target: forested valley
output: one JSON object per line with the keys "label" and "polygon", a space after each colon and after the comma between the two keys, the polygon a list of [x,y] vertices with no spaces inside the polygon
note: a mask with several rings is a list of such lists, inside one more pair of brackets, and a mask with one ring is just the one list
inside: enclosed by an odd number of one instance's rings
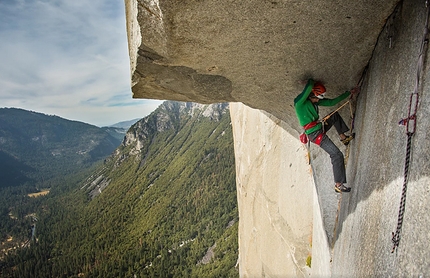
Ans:
{"label": "forested valley", "polygon": [[1,197],[1,232],[2,238],[1,277],[237,277],[238,244],[237,239],[238,217],[235,182],[233,141],[228,104],[200,105],[191,103],[165,102],[149,116],[139,121],[130,128],[120,146],[109,156],[75,173],[52,178],[42,187],[49,188],[49,194],[32,197],[26,195],[35,189],[30,186],[3,187]]}

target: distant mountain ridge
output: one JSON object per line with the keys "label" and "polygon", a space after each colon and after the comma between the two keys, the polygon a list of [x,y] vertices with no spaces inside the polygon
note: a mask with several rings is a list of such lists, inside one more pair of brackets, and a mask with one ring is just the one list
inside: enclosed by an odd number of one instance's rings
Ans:
{"label": "distant mountain ridge", "polygon": [[120,122],[107,126],[108,127],[120,128],[127,129],[135,123],[141,119],[142,118],[136,118],[136,119],[125,121]]}
{"label": "distant mountain ridge", "polygon": [[122,141],[125,135],[129,128],[139,120],[141,119],[132,119],[134,120],[124,121],[111,125],[102,127],[103,131],[104,130],[112,136],[116,138],[121,141]]}
{"label": "distant mountain ridge", "polygon": [[7,186],[15,186],[27,182],[33,184],[61,175],[72,173],[106,157],[120,144],[121,140],[110,135],[99,127],[84,123],[65,119],[55,116],[14,108],[0,108],[0,164],[10,171],[2,171],[0,179],[0,187]]}

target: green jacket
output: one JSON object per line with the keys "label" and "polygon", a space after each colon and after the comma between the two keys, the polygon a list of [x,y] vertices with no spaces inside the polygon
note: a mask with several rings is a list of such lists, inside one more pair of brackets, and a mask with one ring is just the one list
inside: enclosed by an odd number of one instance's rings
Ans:
{"label": "green jacket", "polygon": [[[314,84],[314,80],[309,79],[302,93],[297,96],[294,100],[294,105],[297,117],[301,126],[303,126],[319,119],[318,110],[317,106],[333,106],[350,96],[351,93],[348,91],[333,99],[322,99],[317,102],[313,104],[308,98],[312,90]],[[318,130],[322,128],[322,124],[319,122],[316,126],[305,131],[306,134],[309,134]]]}

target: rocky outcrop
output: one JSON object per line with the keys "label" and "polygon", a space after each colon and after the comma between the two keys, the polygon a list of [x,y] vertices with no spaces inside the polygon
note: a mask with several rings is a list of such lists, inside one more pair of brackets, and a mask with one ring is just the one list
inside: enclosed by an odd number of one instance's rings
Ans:
{"label": "rocky outcrop", "polygon": [[291,101],[302,87],[297,81],[311,76],[325,81],[329,90],[336,93],[355,86],[372,53],[376,41],[387,19],[399,0],[371,1],[362,0],[352,1],[267,1],[255,0],[241,1],[219,0],[190,1],[148,0],[125,0],[131,69],[133,97],[178,100],[204,103],[227,102],[241,102],[253,108],[264,110],[298,129]]}
{"label": "rocky outcrop", "polygon": [[[126,1],[132,76],[133,97],[172,99],[202,102],[230,101],[234,133],[239,211],[239,268],[242,277],[312,276],[425,276],[430,268],[428,247],[430,219],[425,211],[429,204],[429,141],[425,139],[429,124],[429,70],[425,63],[418,88],[420,93],[417,117],[417,129],[412,141],[409,182],[400,246],[392,253],[391,233],[396,231],[402,188],[407,138],[404,127],[398,127],[399,119],[407,117],[410,97],[417,80],[417,68],[427,10],[423,0],[404,0],[395,8],[397,1],[357,1],[345,3],[322,1],[307,2],[287,1],[180,1]],[[368,68],[357,104],[355,127],[357,135],[349,150],[338,144],[347,157],[348,185],[354,189],[341,197],[334,193],[329,157],[317,147],[311,146],[312,167],[307,164],[306,151],[297,139],[300,129],[294,114],[292,100],[303,88],[297,81],[310,76],[325,81],[329,94],[335,95],[354,86],[368,64]],[[345,119],[349,118],[348,108],[340,111]],[[307,268],[306,259],[312,256],[311,269]],[[329,137],[336,139],[335,131],[329,131]]]}

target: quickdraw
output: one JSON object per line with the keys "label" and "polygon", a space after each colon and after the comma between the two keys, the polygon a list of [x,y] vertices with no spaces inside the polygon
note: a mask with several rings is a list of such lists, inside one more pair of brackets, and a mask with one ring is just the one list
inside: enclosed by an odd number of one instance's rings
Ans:
{"label": "quickdraw", "polygon": [[418,107],[419,99],[418,89],[416,89],[416,91],[410,95],[410,100],[408,112],[408,117],[400,120],[398,124],[402,126],[406,126],[406,134],[414,134],[416,129],[416,121],[417,117],[416,115]]}

